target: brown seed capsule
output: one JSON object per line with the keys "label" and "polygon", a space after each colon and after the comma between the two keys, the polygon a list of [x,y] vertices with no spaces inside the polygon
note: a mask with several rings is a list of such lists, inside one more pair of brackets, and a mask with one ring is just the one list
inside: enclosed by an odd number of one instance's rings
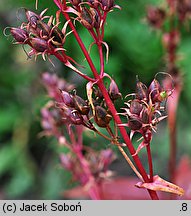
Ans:
{"label": "brown seed capsule", "polygon": [[26,30],[19,28],[10,28],[10,32],[16,41],[20,43],[26,43],[29,36],[28,32]]}
{"label": "brown seed capsule", "polygon": [[108,92],[110,96],[110,97],[112,100],[116,100],[120,98],[121,98],[121,93],[120,93],[117,85],[115,81],[112,79],[112,80],[109,87]]}
{"label": "brown seed capsule", "polygon": [[68,92],[61,90],[61,96],[63,101],[66,106],[73,108],[75,107],[74,99],[73,98]]}
{"label": "brown seed capsule", "polygon": [[75,111],[71,111],[70,116],[69,116],[71,121],[72,121],[73,124],[80,125],[83,123],[83,119],[81,115],[76,111],[74,110]]}
{"label": "brown seed capsule", "polygon": [[101,0],[101,4],[102,4],[104,10],[106,10],[106,11],[111,9],[114,5],[114,0]]}
{"label": "brown seed capsule", "polygon": [[25,11],[26,17],[28,21],[31,26],[31,27],[36,28],[37,24],[37,20],[41,19],[40,18],[40,16],[34,12],[27,9],[25,9]]}
{"label": "brown seed capsule", "polygon": [[135,131],[140,130],[142,126],[142,122],[140,121],[139,117],[134,116],[130,116],[129,119],[128,125],[130,129]]}
{"label": "brown seed capsule", "polygon": [[141,114],[141,120],[144,124],[148,124],[149,122],[149,117],[148,113],[146,109],[144,109]]}
{"label": "brown seed capsule", "polygon": [[84,115],[88,115],[88,114],[90,110],[90,108],[86,101],[82,99],[82,98],[77,95],[74,95],[73,98],[76,111],[77,109],[80,113],[80,114]]}
{"label": "brown seed capsule", "polygon": [[159,100],[160,93],[162,90],[162,89],[159,83],[155,78],[151,83],[149,87],[149,92],[151,99],[153,103],[157,102],[161,102]]}
{"label": "brown seed capsule", "polygon": [[92,18],[93,16],[91,12],[88,8],[84,7],[83,6],[81,13],[81,23],[88,29],[92,29],[94,27],[93,24],[93,18]]}
{"label": "brown seed capsule", "polygon": [[40,34],[40,36],[44,38],[45,37],[49,37],[50,35],[51,29],[49,25],[48,25],[44,22],[39,19],[36,21],[36,29],[38,34]]}
{"label": "brown seed capsule", "polygon": [[139,115],[143,108],[143,107],[139,100],[135,99],[133,100],[132,101],[130,105],[130,113],[132,114]]}
{"label": "brown seed capsule", "polygon": [[147,101],[148,99],[148,90],[145,84],[144,84],[138,80],[138,76],[137,78],[136,87],[136,93],[137,99]]}
{"label": "brown seed capsule", "polygon": [[48,50],[48,45],[47,41],[44,40],[39,38],[30,38],[30,43],[31,47],[37,51],[38,52],[43,52],[47,50]]}
{"label": "brown seed capsule", "polygon": [[94,119],[98,126],[101,127],[107,127],[109,124],[112,118],[113,117],[109,114],[108,113],[105,109],[100,106],[96,106],[95,109],[95,114]]}
{"label": "brown seed capsule", "polygon": [[77,125],[79,125],[83,123],[83,119],[79,112],[76,110],[65,107],[62,108],[62,109],[65,120],[66,119],[71,123]]}
{"label": "brown seed capsule", "polygon": [[53,38],[51,42],[55,45],[58,46],[63,44],[64,40],[64,36],[65,37],[61,30],[56,26],[55,25],[52,29],[52,32],[50,37],[54,37]]}

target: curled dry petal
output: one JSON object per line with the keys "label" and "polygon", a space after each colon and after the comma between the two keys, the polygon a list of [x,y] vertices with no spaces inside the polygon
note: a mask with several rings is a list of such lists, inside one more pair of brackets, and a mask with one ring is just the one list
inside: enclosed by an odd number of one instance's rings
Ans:
{"label": "curled dry petal", "polygon": [[176,194],[180,196],[182,196],[184,194],[184,190],[178,186],[167,181],[163,179],[157,175],[156,174],[153,178],[153,182],[149,183],[138,182],[135,186],[139,188],[141,188],[157,191],[162,191]]}

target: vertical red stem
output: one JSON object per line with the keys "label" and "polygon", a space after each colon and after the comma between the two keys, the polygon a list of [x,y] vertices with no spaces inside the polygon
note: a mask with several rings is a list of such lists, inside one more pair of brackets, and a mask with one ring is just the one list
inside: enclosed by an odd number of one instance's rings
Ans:
{"label": "vertical red stem", "polygon": [[153,171],[152,156],[150,146],[150,142],[147,146],[147,152],[148,158],[149,170],[150,178],[150,182],[153,182]]}

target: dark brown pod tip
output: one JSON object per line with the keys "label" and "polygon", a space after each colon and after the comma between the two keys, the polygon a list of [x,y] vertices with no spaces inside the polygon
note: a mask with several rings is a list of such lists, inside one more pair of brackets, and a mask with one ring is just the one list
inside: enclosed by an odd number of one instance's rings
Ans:
{"label": "dark brown pod tip", "polygon": [[109,124],[112,118],[113,117],[109,114],[108,113],[104,108],[100,106],[96,106],[95,109],[95,114],[94,119],[98,126],[101,127],[107,127]]}

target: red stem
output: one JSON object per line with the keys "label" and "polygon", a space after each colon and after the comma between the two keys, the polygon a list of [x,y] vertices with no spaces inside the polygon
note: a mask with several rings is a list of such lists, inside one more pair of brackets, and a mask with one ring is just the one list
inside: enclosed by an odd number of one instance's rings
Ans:
{"label": "red stem", "polygon": [[[73,24],[70,19],[69,15],[65,12],[62,6],[63,5],[58,4],[58,2],[59,1],[55,0],[54,1],[57,5],[68,22],[69,21],[70,21],[69,24],[70,27],[87,61],[90,67],[97,82],[96,83],[99,88],[102,92],[103,95],[105,99],[105,101],[113,117],[116,124],[117,125],[123,124],[119,116],[118,115],[114,105],[109,96],[106,88],[105,87],[102,79],[97,72],[97,71],[87,50],[85,46],[75,28]],[[139,169],[140,172],[145,182],[149,183],[150,181],[144,168],[138,156],[139,155],[133,155],[135,154],[135,150],[126,131],[126,129],[124,127],[120,126],[119,129],[124,140],[131,154],[133,158],[135,163]],[[151,190],[148,190],[149,193],[152,199],[159,199],[156,192]]]}
{"label": "red stem", "polygon": [[149,143],[146,148],[147,148],[148,161],[149,167],[150,178],[150,182],[153,182],[153,170],[152,157],[150,145],[150,143]]}

